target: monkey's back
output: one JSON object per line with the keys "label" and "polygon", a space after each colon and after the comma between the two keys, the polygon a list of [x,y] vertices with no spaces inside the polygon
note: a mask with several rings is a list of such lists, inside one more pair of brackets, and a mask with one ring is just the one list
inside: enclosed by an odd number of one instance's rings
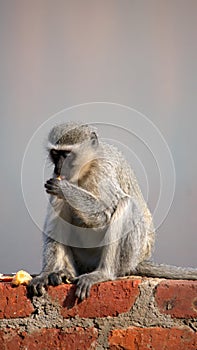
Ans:
{"label": "monkey's back", "polygon": [[103,143],[102,146],[104,157],[106,161],[107,164],[109,161],[114,171],[113,172],[118,182],[120,187],[123,191],[124,193],[135,197],[139,199],[142,204],[146,205],[135,175],[133,170],[128,162],[121,152],[114,146],[110,144]]}
{"label": "monkey's back", "polygon": [[151,256],[155,241],[155,232],[152,217],[142,193],[135,175],[133,170],[128,162],[123,155],[115,146],[108,144],[102,144],[102,145],[106,159],[112,164],[114,169],[113,173],[117,180],[120,187],[124,193],[128,195],[134,200],[143,216],[143,220],[147,228],[147,238],[144,243],[144,246],[142,246],[142,260],[147,259]]}

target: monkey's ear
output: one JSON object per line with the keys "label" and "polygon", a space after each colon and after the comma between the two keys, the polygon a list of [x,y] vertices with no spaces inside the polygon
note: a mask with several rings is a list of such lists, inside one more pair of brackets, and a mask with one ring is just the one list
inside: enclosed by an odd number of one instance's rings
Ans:
{"label": "monkey's ear", "polygon": [[95,149],[98,145],[98,138],[95,132],[92,132],[90,136],[91,142],[91,144]]}

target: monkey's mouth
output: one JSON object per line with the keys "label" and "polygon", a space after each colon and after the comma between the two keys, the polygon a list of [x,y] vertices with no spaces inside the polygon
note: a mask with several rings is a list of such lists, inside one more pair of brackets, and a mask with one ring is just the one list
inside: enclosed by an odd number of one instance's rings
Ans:
{"label": "monkey's mouth", "polygon": [[64,171],[60,170],[61,171],[54,170],[54,178],[58,179],[59,180],[65,180],[69,181],[70,173],[65,171],[64,169]]}
{"label": "monkey's mouth", "polygon": [[55,178],[60,181],[65,179],[65,176],[61,175],[59,175]]}

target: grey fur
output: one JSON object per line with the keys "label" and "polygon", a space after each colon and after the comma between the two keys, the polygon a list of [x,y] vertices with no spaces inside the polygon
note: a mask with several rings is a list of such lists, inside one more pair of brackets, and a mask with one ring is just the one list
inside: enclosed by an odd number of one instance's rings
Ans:
{"label": "grey fur", "polygon": [[[160,277],[184,279],[197,279],[197,269],[186,269],[170,266],[153,264],[149,261],[154,247],[155,235],[152,219],[132,169],[122,155],[114,146],[99,142],[93,128],[87,125],[72,123],[55,126],[49,134],[49,144],[59,151],[68,149],[71,153],[71,161],[66,157],[61,180],[57,179],[56,175],[45,184],[47,192],[51,195],[49,207],[45,223],[43,237],[44,242],[43,259],[43,266],[41,274],[33,279],[29,286],[30,295],[40,295],[48,284],[57,285],[68,279],[76,283],[76,296],[83,299],[89,295],[90,288],[94,283],[114,279],[121,276],[136,274]],[[71,244],[64,244],[64,236],[69,237],[69,231],[72,225],[63,226],[63,220],[79,228],[77,235],[78,246]],[[94,245],[88,246],[80,245],[80,230],[83,228],[90,230]]]}

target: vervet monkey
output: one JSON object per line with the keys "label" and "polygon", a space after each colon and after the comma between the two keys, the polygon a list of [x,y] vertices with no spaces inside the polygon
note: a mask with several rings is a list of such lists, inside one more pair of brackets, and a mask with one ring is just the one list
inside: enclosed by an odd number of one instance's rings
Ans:
{"label": "vervet monkey", "polygon": [[181,279],[197,279],[197,269],[184,268],[155,264],[149,260],[153,251],[155,239],[155,233],[151,216],[131,167],[117,148],[111,145],[100,141],[94,128],[90,125],[77,123],[66,123],[54,127],[49,134],[48,141],[48,150],[50,159],[54,166],[53,177],[45,183],[46,192],[50,195],[50,201],[44,227],[43,238],[44,243],[43,252],[43,265],[41,274],[31,281],[28,288],[31,295],[41,295],[45,287],[49,285],[56,286],[67,280],[76,283],[76,296],[82,300],[89,295],[91,286],[95,283],[115,279],[122,276],[131,275],[143,275],[148,276]]}

